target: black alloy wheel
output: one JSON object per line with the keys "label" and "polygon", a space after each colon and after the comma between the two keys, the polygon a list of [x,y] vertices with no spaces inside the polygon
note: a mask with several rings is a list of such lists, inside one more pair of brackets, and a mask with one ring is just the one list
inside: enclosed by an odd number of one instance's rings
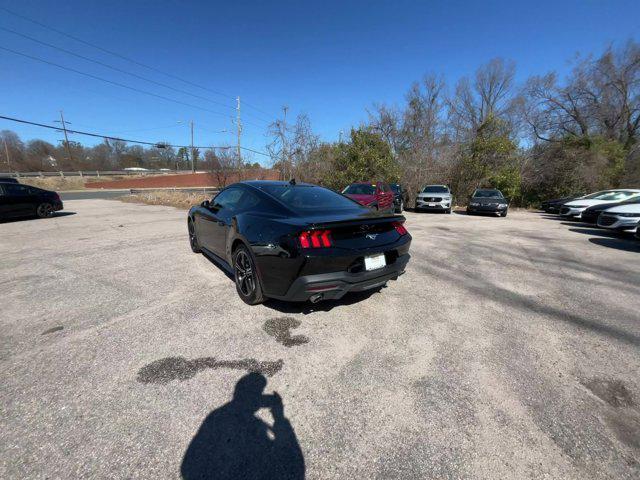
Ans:
{"label": "black alloy wheel", "polygon": [[40,218],[47,218],[51,216],[52,216],[53,212],[54,212],[53,207],[51,204],[47,203],[43,203],[39,205],[38,206],[36,212],[37,216]]}
{"label": "black alloy wheel", "polygon": [[264,298],[253,260],[250,253],[243,244],[234,252],[233,261],[233,266],[235,277],[236,289],[241,299],[246,303],[252,305],[264,302]]}
{"label": "black alloy wheel", "polygon": [[188,222],[188,229],[190,246],[193,252],[196,253],[201,253],[201,250],[199,245],[195,228],[193,221],[190,219]]}

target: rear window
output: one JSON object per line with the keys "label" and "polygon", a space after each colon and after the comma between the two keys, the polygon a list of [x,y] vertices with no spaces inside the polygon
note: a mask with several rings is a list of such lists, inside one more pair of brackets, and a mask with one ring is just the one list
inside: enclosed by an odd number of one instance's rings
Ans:
{"label": "rear window", "polygon": [[277,199],[288,207],[297,210],[349,209],[358,208],[357,204],[351,200],[331,190],[322,187],[307,185],[265,185],[259,187]]}
{"label": "rear window", "polygon": [[342,193],[344,194],[365,195],[375,195],[376,189],[375,185],[367,184],[351,184],[344,189]]}

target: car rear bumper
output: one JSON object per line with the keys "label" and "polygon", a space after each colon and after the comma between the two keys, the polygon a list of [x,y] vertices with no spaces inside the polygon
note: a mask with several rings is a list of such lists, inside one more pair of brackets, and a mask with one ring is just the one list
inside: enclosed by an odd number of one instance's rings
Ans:
{"label": "car rear bumper", "polygon": [[396,258],[394,262],[376,270],[353,273],[343,271],[303,276],[296,279],[291,285],[286,295],[282,296],[269,295],[271,297],[287,301],[306,301],[316,295],[321,295],[321,299],[339,299],[349,292],[363,291],[380,287],[390,280],[395,280],[404,272],[411,255],[407,253]]}

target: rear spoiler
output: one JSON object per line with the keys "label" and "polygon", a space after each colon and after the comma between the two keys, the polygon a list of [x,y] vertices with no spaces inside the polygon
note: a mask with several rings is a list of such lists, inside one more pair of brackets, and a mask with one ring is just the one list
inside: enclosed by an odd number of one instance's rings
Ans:
{"label": "rear spoiler", "polygon": [[330,222],[316,223],[310,223],[308,228],[315,229],[327,229],[345,227],[363,225],[375,225],[383,223],[396,222],[404,223],[407,219],[402,215],[389,214],[389,215],[373,218],[354,220],[346,220]]}

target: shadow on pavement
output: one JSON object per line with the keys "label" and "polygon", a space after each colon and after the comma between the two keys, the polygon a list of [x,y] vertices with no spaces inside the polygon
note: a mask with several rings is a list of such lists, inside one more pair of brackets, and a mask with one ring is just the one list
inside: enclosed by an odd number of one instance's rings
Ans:
{"label": "shadow on pavement", "polygon": [[0,219],[0,223],[12,223],[25,221],[36,220],[46,221],[48,219],[76,215],[76,212],[68,211],[59,211],[61,212],[56,212],[47,218],[39,218],[36,216],[31,216],[21,217],[6,219]]}
{"label": "shadow on pavement", "polygon": [[359,302],[365,300],[376,293],[380,292],[383,287],[379,287],[361,292],[352,292],[345,294],[340,300],[324,300],[314,304],[310,302],[289,302],[273,299],[269,299],[262,305],[282,313],[294,313],[309,314],[315,312],[327,312],[337,307],[351,305]]}
{"label": "shadow on pavement", "polygon": [[590,238],[588,241],[594,244],[606,247],[625,251],[636,252],[640,252],[640,242],[632,240],[619,239],[611,238]]}
{"label": "shadow on pavement", "polygon": [[[236,384],[232,400],[211,412],[205,419],[185,452],[181,466],[182,477],[187,480],[196,479],[269,479],[300,480],[305,478],[305,464],[303,454],[292,426],[284,414],[284,409],[281,397],[277,392],[267,396],[263,393],[268,381],[262,374],[253,372],[244,376]],[[255,415],[261,408],[268,408],[273,418],[273,424],[270,425]]]}
{"label": "shadow on pavement", "polygon": [[585,227],[579,228],[570,228],[569,231],[584,234],[590,235],[594,235],[599,237],[616,238],[620,238],[623,234],[619,232],[601,229]]}

